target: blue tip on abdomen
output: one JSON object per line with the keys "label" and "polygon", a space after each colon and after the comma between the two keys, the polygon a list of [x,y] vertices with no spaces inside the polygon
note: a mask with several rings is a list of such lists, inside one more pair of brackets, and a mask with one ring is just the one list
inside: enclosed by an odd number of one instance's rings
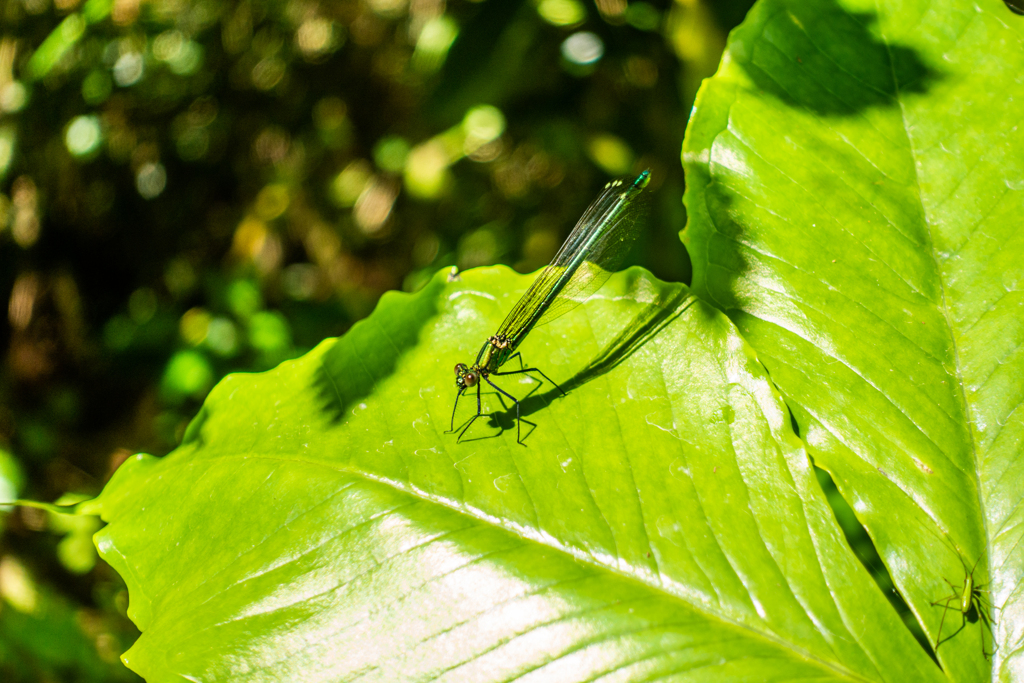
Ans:
{"label": "blue tip on abdomen", "polygon": [[633,189],[640,190],[646,187],[650,180],[651,174],[650,169],[644,169],[635,180],[633,184]]}

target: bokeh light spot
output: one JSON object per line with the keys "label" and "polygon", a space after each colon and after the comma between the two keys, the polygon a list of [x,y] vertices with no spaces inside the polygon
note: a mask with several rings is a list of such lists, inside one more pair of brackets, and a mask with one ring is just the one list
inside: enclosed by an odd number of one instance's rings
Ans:
{"label": "bokeh light spot", "polygon": [[442,144],[434,139],[415,147],[410,153],[405,168],[404,179],[406,187],[410,194],[416,197],[427,199],[435,198],[442,193],[448,182],[448,171],[449,158]]}
{"label": "bokeh light spot", "polygon": [[347,114],[347,106],[345,102],[339,98],[335,97],[325,97],[317,102],[313,109],[312,114],[314,122],[319,129],[325,131],[333,130],[342,125],[346,118]]}
{"label": "bokeh light spot", "polygon": [[289,265],[282,273],[282,287],[284,291],[290,298],[301,301],[308,300],[314,296],[320,284],[320,271],[317,266],[307,263]]}
{"label": "bokeh light spot", "polygon": [[[56,551],[58,559],[62,566],[72,574],[81,575],[85,574],[92,570],[96,563],[97,553],[92,541],[92,533],[76,533],[72,532],[59,542]],[[91,520],[96,525],[93,531],[98,530],[98,520],[94,517],[78,518],[84,521]]]}
{"label": "bokeh light spot", "polygon": [[289,133],[285,129],[271,125],[262,129],[253,142],[253,153],[256,159],[262,163],[271,164],[277,164],[284,160],[291,146]]}
{"label": "bokeh light spot", "polygon": [[180,319],[179,330],[182,339],[188,344],[192,346],[197,346],[205,340],[209,331],[209,327],[212,317],[206,310],[201,307],[193,307],[184,313]]}
{"label": "bokeh light spot", "polygon": [[69,152],[76,157],[85,157],[96,151],[102,142],[102,133],[99,120],[95,115],[77,116],[68,127],[65,136],[65,143]]}
{"label": "bokeh light spot", "polygon": [[10,113],[14,113],[21,110],[27,102],[28,98],[28,90],[22,82],[11,80],[7,84],[0,88],[0,110]]}
{"label": "bokeh light spot", "polygon": [[239,224],[234,233],[232,249],[234,253],[246,259],[250,259],[260,252],[268,236],[267,226],[264,222],[252,216],[246,216]]}
{"label": "bokeh light spot", "polygon": [[170,403],[179,403],[189,397],[200,399],[208,391],[214,380],[213,370],[207,358],[200,352],[193,350],[183,350],[173,355],[166,367],[161,382],[161,392]]}
{"label": "bokeh light spot", "polygon": [[11,187],[11,197],[13,209],[13,218],[11,226],[12,235],[16,243],[21,247],[26,248],[32,245],[38,240],[41,229],[41,223],[38,211],[39,194],[33,179],[26,175],[22,175],[15,179]]}
{"label": "bokeh light spot", "polygon": [[205,345],[212,351],[221,357],[228,357],[236,354],[239,348],[239,337],[236,325],[227,318],[220,316],[212,319],[208,324]]}
{"label": "bokeh light spot", "polygon": [[581,31],[571,35],[561,44],[561,52],[564,58],[573,64],[582,65],[587,65],[595,63],[601,59],[604,53],[604,45],[600,37],[591,32]]}
{"label": "bokeh light spot", "polygon": [[572,26],[581,23],[586,17],[586,11],[583,5],[576,0],[541,0],[537,7],[538,14],[547,22],[556,26]]}
{"label": "bokeh light spot", "polygon": [[639,2],[631,2],[626,9],[625,16],[626,22],[635,28],[647,31],[653,31],[657,29],[661,22],[661,16],[658,10],[653,6],[646,2],[641,1]]}
{"label": "bokeh light spot", "polygon": [[32,319],[39,290],[39,277],[32,272],[19,275],[13,285],[8,305],[8,319],[13,329],[19,331],[26,329]]}
{"label": "bokeh light spot", "polygon": [[627,8],[626,0],[594,0],[599,12],[606,21],[615,24],[621,24],[623,16]]}
{"label": "bokeh light spot", "polygon": [[431,19],[424,25],[417,41],[415,50],[410,63],[414,69],[423,73],[431,73],[437,70],[443,65],[449,50],[458,35],[458,28],[453,19],[445,14]]}
{"label": "bokeh light spot", "polygon": [[164,284],[173,295],[178,296],[182,295],[190,291],[195,284],[197,279],[196,271],[186,258],[175,258],[168,265],[164,274]]}
{"label": "bokeh light spot", "polygon": [[204,158],[209,149],[209,134],[205,128],[199,127],[188,127],[175,139],[176,149],[180,158],[185,161],[196,161]]}
{"label": "bokeh light spot", "polygon": [[396,173],[401,172],[405,165],[410,149],[408,142],[400,136],[386,136],[379,139],[373,150],[374,160],[378,167],[385,171]]}
{"label": "bokeh light spot", "polygon": [[439,237],[431,231],[418,237],[413,246],[411,254],[414,264],[421,267],[426,266],[433,262],[440,250],[441,243]]}
{"label": "bokeh light spot", "polygon": [[323,17],[313,17],[302,22],[296,31],[295,41],[297,45],[307,60],[314,61],[333,50],[337,47],[336,32],[333,22]]}
{"label": "bokeh light spot", "polygon": [[470,155],[477,151],[480,147],[489,143],[501,136],[505,129],[506,123],[505,118],[501,111],[495,107],[488,105],[480,105],[469,110],[463,119],[462,128],[465,135],[463,150],[466,155]]}
{"label": "bokeh light spot", "polygon": [[16,135],[14,126],[7,125],[0,127],[0,180],[5,175],[10,166],[14,153]]}
{"label": "bokeh light spot", "polygon": [[162,193],[166,186],[167,177],[165,168],[158,162],[147,162],[140,167],[136,175],[136,186],[137,190],[142,197],[146,199],[152,199],[158,196]]}
{"label": "bokeh light spot", "polygon": [[631,170],[635,157],[633,152],[627,144],[618,137],[608,134],[602,134],[592,137],[587,146],[588,154],[595,163],[608,173],[614,175],[624,174]]}
{"label": "bokeh light spot", "polygon": [[262,311],[253,315],[249,322],[249,338],[250,344],[253,348],[266,354],[275,354],[285,350],[291,345],[291,336],[287,322],[281,314],[273,311]]}
{"label": "bokeh light spot", "polygon": [[110,96],[113,84],[110,75],[103,70],[97,69],[91,72],[83,79],[82,86],[82,95],[84,100],[91,105],[97,105],[103,103]]}
{"label": "bokeh light spot", "polygon": [[168,66],[172,72],[180,76],[186,76],[194,74],[199,70],[203,63],[203,49],[201,45],[194,41],[188,40],[183,43],[175,56],[167,60]]}
{"label": "bokeh light spot", "polygon": [[398,18],[406,11],[407,5],[407,0],[367,0],[367,4],[374,13],[380,16],[388,18]]}
{"label": "bokeh light spot", "polygon": [[281,60],[275,57],[269,57],[260,61],[253,67],[251,76],[253,84],[256,88],[266,91],[271,89],[281,81],[285,73],[286,67],[285,63]]}
{"label": "bokeh light spot", "polygon": [[36,611],[39,601],[38,591],[35,583],[26,567],[11,554],[5,554],[0,561],[0,596],[12,607],[16,610],[23,613],[32,613]]}
{"label": "bokeh light spot", "polygon": [[127,315],[116,315],[109,319],[104,327],[103,334],[104,343],[109,350],[116,351],[121,351],[127,349],[131,344],[135,336],[136,326]]}
{"label": "bokeh light spot", "polygon": [[364,160],[354,160],[336,176],[331,185],[331,197],[336,205],[343,208],[352,207],[363,191],[372,176],[372,170],[369,164]]}
{"label": "bokeh light spot", "polygon": [[263,297],[257,285],[250,281],[240,279],[232,282],[227,291],[228,306],[235,315],[243,319],[248,318],[263,307]]}
{"label": "bokeh light spot", "polygon": [[272,220],[280,216],[287,210],[290,200],[288,188],[282,184],[273,184],[265,187],[258,193],[254,205],[254,211],[257,217],[264,221]]}
{"label": "bokeh light spot", "polygon": [[114,81],[121,87],[127,87],[136,83],[142,78],[144,71],[144,63],[143,56],[137,52],[127,52],[120,56],[114,65],[113,70]]}
{"label": "bokeh light spot", "polygon": [[461,270],[492,264],[496,262],[499,256],[499,241],[494,224],[488,224],[464,236],[460,241],[458,248],[458,265]]}
{"label": "bokeh light spot", "polygon": [[357,200],[354,209],[353,214],[357,224],[363,233],[371,236],[378,235],[381,231],[391,213],[395,201],[398,195],[398,187],[394,182],[374,177]]}
{"label": "bokeh light spot", "polygon": [[153,40],[152,47],[153,56],[160,61],[168,62],[175,58],[180,52],[185,39],[179,30],[169,30],[160,34]]}
{"label": "bokeh light spot", "polygon": [[131,318],[136,324],[141,325],[149,321],[156,313],[158,306],[158,301],[155,291],[148,287],[142,287],[137,289],[130,295],[128,303],[128,311]]}

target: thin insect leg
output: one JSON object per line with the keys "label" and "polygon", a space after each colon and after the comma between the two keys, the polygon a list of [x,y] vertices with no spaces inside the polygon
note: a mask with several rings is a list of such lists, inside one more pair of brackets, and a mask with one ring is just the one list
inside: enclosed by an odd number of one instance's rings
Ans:
{"label": "thin insect leg", "polygon": [[459,389],[453,409],[451,420],[451,428],[445,433],[450,433],[454,431],[454,421],[456,413],[458,403],[459,399],[463,394],[466,387],[463,387]]}
{"label": "thin insect leg", "polygon": [[992,606],[982,597],[981,593],[987,593],[990,591],[976,589],[974,599],[976,603],[975,608],[983,625],[982,636],[982,652],[987,660],[991,653],[987,653],[984,646],[984,636],[985,630],[992,631],[993,623],[988,613]]}
{"label": "thin insect leg", "polygon": [[526,372],[533,371],[537,372],[543,376],[546,380],[557,388],[564,396],[566,395],[563,389],[557,383],[552,380],[542,371],[538,368],[526,368],[525,370]]}
{"label": "thin insect leg", "polygon": [[[507,376],[519,374],[524,374],[536,369],[532,368],[526,368],[526,369],[503,372],[493,372],[490,374],[497,376]],[[528,374],[527,375],[528,377],[539,383],[543,383],[538,379]]]}
{"label": "thin insect leg", "polygon": [[516,404],[517,412],[517,443],[522,444],[521,439],[521,428],[520,405],[519,400],[504,390],[502,389],[485,377],[485,381],[501,393],[512,400]]}
{"label": "thin insect leg", "polygon": [[477,412],[460,432],[457,438],[457,442],[458,444],[462,437],[477,418],[481,416],[482,412],[481,399],[481,386],[478,382],[477,387]]}
{"label": "thin insect leg", "polygon": [[[520,371],[524,371],[523,370],[524,365],[521,356],[521,352],[516,352],[513,356],[509,357],[506,362],[510,362],[513,359],[518,358],[520,363]],[[494,374],[500,374],[498,373],[491,373]]]}
{"label": "thin insect leg", "polygon": [[934,649],[937,650],[942,641],[941,636],[942,631],[946,614],[950,609],[948,602],[958,596],[950,596],[950,598],[945,598],[939,601],[931,603],[934,606],[938,606],[941,602],[945,602],[943,614],[940,620],[940,626],[938,630]]}
{"label": "thin insect leg", "polygon": [[493,372],[492,375],[510,375],[531,372],[537,372],[547,380],[551,384],[555,386],[563,395],[566,395],[563,389],[538,368],[525,368],[520,370],[507,372]]}
{"label": "thin insect leg", "polygon": [[[976,609],[983,624],[981,636],[981,644],[983,657],[987,660],[991,653],[986,651],[984,643],[986,630],[991,631],[992,629],[992,623],[985,611],[978,610],[976,605]],[[978,599],[980,602],[980,597]]]}

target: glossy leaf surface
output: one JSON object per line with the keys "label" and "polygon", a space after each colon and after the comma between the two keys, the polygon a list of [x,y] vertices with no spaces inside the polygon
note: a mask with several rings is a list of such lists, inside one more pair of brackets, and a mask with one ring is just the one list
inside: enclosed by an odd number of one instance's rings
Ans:
{"label": "glossy leaf surface", "polygon": [[[684,149],[690,222],[685,236],[694,262],[694,291],[727,312],[756,350],[787,401],[815,461],[830,471],[872,536],[901,592],[934,642],[944,610],[930,604],[960,588],[972,565],[994,611],[996,652],[991,663],[982,658],[982,630],[976,620],[938,647],[940,662],[955,680],[1010,679],[1024,675],[1024,527],[1022,442],[1024,433],[1024,191],[1024,21],[998,0],[971,3],[907,0],[886,3],[822,0],[763,0],[732,36],[721,69],[702,89]],[[944,640],[962,623],[958,612],[948,615]]]}
{"label": "glossy leaf surface", "polygon": [[562,384],[568,395],[513,375],[502,386],[523,399],[524,417],[537,425],[517,446],[513,419],[493,394],[483,397],[496,422],[479,421],[461,445],[448,433],[456,362],[470,359],[531,280],[498,268],[470,271],[451,284],[440,274],[418,295],[387,294],[373,314],[343,337],[264,374],[229,376],[214,389],[179,449],[161,461],[141,455],[122,466],[93,507],[110,523],[97,537],[101,553],[126,579],[131,594],[130,614],[144,633],[123,659],[149,680],[594,680],[790,680],[929,681],[941,676],[848,548],[823,495],[784,405],[755,356],[725,316],[690,296],[685,287],[657,282],[638,268],[617,275],[592,299],[551,325],[538,328],[521,347],[524,356]]}

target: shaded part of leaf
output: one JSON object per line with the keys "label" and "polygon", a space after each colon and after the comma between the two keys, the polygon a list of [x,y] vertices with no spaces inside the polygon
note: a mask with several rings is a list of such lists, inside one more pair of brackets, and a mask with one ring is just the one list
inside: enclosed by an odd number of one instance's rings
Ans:
{"label": "shaded part of leaf", "polygon": [[446,284],[444,272],[438,271],[424,289],[424,296],[415,297],[397,292],[386,293],[378,305],[376,315],[358,322],[323,357],[322,365],[317,374],[316,387],[324,413],[334,422],[344,421],[352,407],[372,392],[376,384],[392,373],[404,353],[417,343],[421,329],[437,312],[437,301]]}
{"label": "shaded part of leaf", "polygon": [[760,12],[750,14],[742,26],[748,35],[761,34],[750,53],[741,49],[734,43],[730,45],[737,64],[745,70],[756,88],[777,98],[789,106],[809,110],[820,116],[850,116],[873,107],[898,107],[897,95],[927,92],[941,74],[927,65],[914,48],[891,43],[881,38],[877,29],[878,17],[874,12],[851,12],[835,0],[806,0],[796,4],[764,3]]}

